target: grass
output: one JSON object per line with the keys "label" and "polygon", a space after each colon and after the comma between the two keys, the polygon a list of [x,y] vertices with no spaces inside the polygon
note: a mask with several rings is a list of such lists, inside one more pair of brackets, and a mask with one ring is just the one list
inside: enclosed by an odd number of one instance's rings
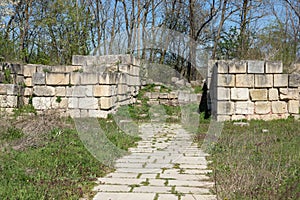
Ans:
{"label": "grass", "polygon": [[[220,199],[300,199],[300,122],[293,119],[286,120],[262,121],[250,121],[250,126],[238,127],[240,126],[234,126],[232,122],[226,122],[221,135],[217,142],[210,150],[212,163],[210,167],[215,171],[212,175],[216,184],[215,191]],[[263,129],[267,129],[269,132],[262,132]]]}
{"label": "grass", "polygon": [[[19,141],[31,140],[30,134],[10,125],[1,125],[0,134],[0,199],[78,199],[82,197],[90,198],[95,194],[91,191],[95,184],[96,177],[100,177],[114,170],[104,165],[96,159],[87,151],[74,128],[52,128],[48,133],[39,133],[42,137],[41,141],[37,144],[33,144],[24,148],[16,149],[12,147]],[[107,137],[118,147],[122,149],[127,149],[131,146],[135,145],[135,143],[139,138],[126,135],[116,128],[118,126],[113,122],[108,122],[102,118],[99,122],[103,129],[107,130]],[[30,124],[34,120],[29,117],[26,124]],[[17,123],[15,118],[13,123]]]}

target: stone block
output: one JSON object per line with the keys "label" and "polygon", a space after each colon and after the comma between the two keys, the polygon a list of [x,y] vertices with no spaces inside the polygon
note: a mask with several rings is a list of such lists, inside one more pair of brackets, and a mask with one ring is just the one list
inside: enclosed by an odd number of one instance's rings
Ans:
{"label": "stone block", "polygon": [[83,71],[83,67],[81,66],[77,66],[70,65],[66,66],[66,71],[64,72],[77,72],[78,73]]}
{"label": "stone block", "polygon": [[40,73],[45,73],[52,72],[52,66],[40,65],[38,67],[37,65],[37,70],[36,71]]}
{"label": "stone block", "polygon": [[254,87],[254,74],[237,74],[236,77],[236,87],[246,87],[250,88]]}
{"label": "stone block", "polygon": [[33,89],[33,94],[36,96],[40,96],[38,97],[44,96],[48,97],[56,95],[55,94],[55,87],[47,86],[35,86]]}
{"label": "stone block", "polygon": [[16,108],[18,104],[18,97],[16,96],[7,96],[6,100],[7,100],[6,104],[7,102],[7,107],[12,108]]}
{"label": "stone block", "polygon": [[6,84],[6,93],[9,95],[18,95],[18,86],[14,84]]}
{"label": "stone block", "polygon": [[35,85],[45,85],[46,81],[46,77],[45,73],[39,72],[35,73],[34,73],[32,77],[32,84]]}
{"label": "stone block", "polygon": [[133,65],[132,71],[132,75],[137,76],[141,75],[140,74],[140,67],[134,66]]}
{"label": "stone block", "polygon": [[255,87],[261,88],[265,88],[265,87],[269,88],[273,87],[273,75],[255,75]]}
{"label": "stone block", "polygon": [[77,109],[79,105],[78,102],[79,102],[78,98],[68,98],[68,108],[74,109],[73,108]]}
{"label": "stone block", "polygon": [[11,64],[11,69],[12,73],[20,75],[23,75],[24,73],[24,66],[20,64]]}
{"label": "stone block", "polygon": [[299,100],[299,91],[298,89],[284,88],[280,88],[279,90],[280,96],[280,100]]}
{"label": "stone block", "polygon": [[33,97],[32,102],[33,107],[38,110],[46,110],[51,108],[51,97]]}
{"label": "stone block", "polygon": [[[117,92],[117,94],[126,94],[128,91],[128,86],[126,85],[118,85]],[[150,96],[149,97],[150,99]]]}
{"label": "stone block", "polygon": [[72,65],[86,65],[86,60],[87,56],[77,55],[73,55],[72,58]]}
{"label": "stone block", "polygon": [[245,102],[236,102],[235,105],[235,111],[234,113],[238,115],[247,115],[254,114],[254,103],[249,101]]}
{"label": "stone block", "polygon": [[29,97],[27,96],[32,96],[33,94],[33,88],[29,88],[27,86],[24,90],[24,96]]}
{"label": "stone block", "polygon": [[94,96],[99,97],[103,97],[107,96],[107,97],[115,95],[115,86],[107,85],[95,85],[94,88]]}
{"label": "stone block", "polygon": [[100,108],[104,110],[106,110],[110,109],[114,106],[113,103],[113,98],[111,97],[101,97],[100,100]]}
{"label": "stone block", "polygon": [[249,89],[247,88],[232,88],[231,91],[231,100],[248,100],[249,98]]}
{"label": "stone block", "polygon": [[288,79],[288,74],[274,74],[274,87],[288,87],[288,83],[289,77]]}
{"label": "stone block", "polygon": [[62,65],[58,66],[52,66],[51,71],[52,72],[66,72],[66,66]]}
{"label": "stone block", "polygon": [[93,95],[93,87],[92,85],[89,85],[85,86],[77,86],[67,87],[66,90],[66,96],[71,97],[92,97]]}
{"label": "stone block", "polygon": [[218,87],[217,91],[218,95],[217,96],[218,100],[230,100],[230,88],[228,88]]}
{"label": "stone block", "polygon": [[66,88],[64,87],[55,87],[55,96],[66,96]]}
{"label": "stone block", "polygon": [[120,64],[119,67],[119,71],[125,73],[129,73],[130,71],[130,65],[124,64]]}
{"label": "stone block", "polygon": [[71,109],[73,110],[69,110],[67,111],[67,115],[68,115],[73,118],[80,118],[80,110],[78,109]]}
{"label": "stone block", "polygon": [[234,87],[235,85],[235,76],[231,74],[218,74],[218,78],[217,85],[223,87]]}
{"label": "stone block", "polygon": [[80,73],[81,84],[86,85],[94,84],[98,84],[99,80],[98,81],[99,74],[97,73]]}
{"label": "stone block", "polygon": [[271,62],[267,61],[266,64],[266,73],[279,73],[277,74],[283,73],[283,63],[281,62]]}
{"label": "stone block", "polygon": [[229,73],[240,73],[244,74],[247,73],[247,62],[245,61],[235,61],[229,68]]}
{"label": "stone block", "polygon": [[49,85],[69,85],[69,74],[65,73],[46,73],[46,84]]}
{"label": "stone block", "polygon": [[99,83],[102,84],[116,84],[117,82],[117,74],[115,73],[103,73],[99,75]]}
{"label": "stone block", "polygon": [[27,77],[32,77],[33,74],[36,73],[37,68],[36,67],[35,65],[32,65],[28,64],[30,65],[25,65],[24,68],[24,76]]}
{"label": "stone block", "polygon": [[0,84],[0,95],[4,95],[8,93],[7,92],[6,85],[8,84]]}
{"label": "stone block", "polygon": [[70,75],[70,84],[73,85],[79,85],[80,83],[80,79],[81,77],[79,72],[71,72]]}
{"label": "stone block", "polygon": [[7,106],[7,96],[5,95],[0,95],[0,108],[6,108]]}
{"label": "stone block", "polygon": [[56,109],[63,109],[61,108],[67,109],[69,104],[68,98],[62,98],[58,99],[58,97],[52,97],[51,100],[51,108]]}
{"label": "stone block", "polygon": [[220,115],[218,114],[223,115],[232,115],[234,112],[234,103],[232,102],[224,101],[220,101],[218,102],[217,103],[217,114]]}
{"label": "stone block", "polygon": [[279,96],[278,89],[272,88],[274,89],[269,89],[269,93],[268,97],[270,101],[275,101],[279,100]]}
{"label": "stone block", "polygon": [[273,101],[272,104],[272,113],[277,114],[282,114],[287,113],[288,109],[287,103],[283,101]]}
{"label": "stone block", "polygon": [[300,107],[299,102],[298,100],[290,100],[288,103],[288,112],[294,114],[299,114],[300,109],[298,108]]}
{"label": "stone block", "polygon": [[248,73],[256,73],[254,74],[260,73],[264,73],[265,71],[264,72],[265,65],[264,67],[265,63],[266,62],[262,61],[249,60],[248,63]]}
{"label": "stone block", "polygon": [[267,114],[271,113],[271,102],[255,102],[255,114]]}
{"label": "stone block", "polygon": [[107,117],[109,113],[110,112],[98,110],[89,110],[88,113],[89,117],[96,118],[107,118]]}
{"label": "stone block", "polygon": [[88,110],[80,110],[80,118],[85,118],[89,117]]}
{"label": "stone block", "polygon": [[229,71],[229,67],[230,63],[229,61],[221,60],[219,61],[218,61],[217,65],[218,73],[223,73],[227,74]]}
{"label": "stone block", "polygon": [[33,86],[32,82],[32,78],[25,78],[24,80],[24,84],[28,87],[32,87]]}
{"label": "stone block", "polygon": [[250,89],[250,96],[252,101],[263,101],[268,100],[268,90],[266,89]]}
{"label": "stone block", "polygon": [[290,74],[289,77],[289,87],[300,87],[300,74],[298,73],[292,73],[294,74]]}

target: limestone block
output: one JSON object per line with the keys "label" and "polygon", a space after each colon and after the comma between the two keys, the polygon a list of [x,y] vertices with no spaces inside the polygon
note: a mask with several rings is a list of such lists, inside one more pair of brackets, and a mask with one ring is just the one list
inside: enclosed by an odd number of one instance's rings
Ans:
{"label": "limestone block", "polygon": [[284,88],[280,88],[279,90],[280,96],[280,100],[298,100],[299,98],[299,91],[298,89]]}
{"label": "limestone block", "polygon": [[218,74],[218,81],[217,85],[219,86],[228,87],[234,87],[235,83],[235,76],[231,74]]}
{"label": "limestone block", "polygon": [[119,67],[119,71],[125,73],[130,73],[130,65],[126,64],[120,64]]}
{"label": "limestone block", "polygon": [[29,97],[27,96],[32,96],[33,94],[33,88],[29,88],[27,86],[24,90],[24,96]]}
{"label": "limestone block", "polygon": [[283,73],[283,63],[281,62],[271,62],[267,61],[266,64],[266,73],[279,73],[277,74]]}
{"label": "limestone block", "polygon": [[258,114],[269,114],[271,111],[271,102],[255,102],[255,113]]}
{"label": "limestone block", "polygon": [[288,108],[287,103],[283,101],[273,101],[272,104],[272,112],[275,114],[282,114],[287,113],[288,109],[287,111]]}
{"label": "limestone block", "polygon": [[49,85],[69,85],[69,74],[65,73],[47,73],[46,76],[46,83]]}
{"label": "limestone block", "polygon": [[268,100],[268,90],[266,89],[250,89],[250,96],[252,101],[261,101]]}
{"label": "limestone block", "polygon": [[45,73],[39,72],[35,73],[34,73],[32,77],[32,84],[35,85],[44,85],[46,82],[46,77]]}
{"label": "limestone block", "polygon": [[178,98],[178,93],[176,92],[170,92],[169,95],[169,99],[174,99]]}
{"label": "limestone block", "polygon": [[168,95],[169,97],[168,93],[160,93],[159,95],[159,99],[168,99]]}
{"label": "limestone block", "polygon": [[246,119],[246,116],[244,115],[232,115],[231,120],[236,121],[242,120]]}
{"label": "limestone block", "polygon": [[94,84],[98,84],[99,80],[98,81],[99,74],[97,73],[80,73],[81,84],[85,85]]}
{"label": "limestone block", "polygon": [[100,100],[100,108],[104,110],[107,110],[113,107],[113,98],[111,97],[101,97]]}
{"label": "limestone block", "polygon": [[6,104],[7,102],[7,107],[12,108],[16,108],[18,104],[18,97],[16,96],[7,96],[7,97],[6,101],[7,100]]}
{"label": "limestone block", "polygon": [[140,67],[135,66],[134,65],[132,69],[133,71],[132,75],[137,76],[141,75],[140,74]]}
{"label": "limestone block", "polygon": [[299,106],[299,101],[297,100],[290,100],[288,103],[288,109],[289,113],[295,114],[299,114],[299,110],[300,112],[299,108],[300,104]]}
{"label": "limestone block", "polygon": [[33,107],[38,110],[46,110],[51,108],[51,97],[33,97],[32,102]]}
{"label": "limestone block", "polygon": [[66,88],[64,87],[55,87],[55,96],[66,96]]}
{"label": "limestone block", "polygon": [[232,115],[234,112],[234,103],[232,102],[224,101],[221,101],[217,102],[217,110],[218,114],[228,115]]}
{"label": "limestone block", "polygon": [[218,69],[218,73],[223,73],[227,74],[229,71],[229,65],[232,64],[228,62],[230,61],[221,60],[220,61],[219,60],[217,64],[218,68],[216,69]]}
{"label": "limestone block", "polygon": [[288,74],[274,74],[274,87],[288,87],[288,83],[289,77],[288,79]]}
{"label": "limestone block", "polygon": [[71,97],[92,97],[93,95],[93,87],[92,85],[89,85],[85,86],[77,86],[67,87],[66,90],[66,96]]}
{"label": "limestone block", "polygon": [[85,118],[89,117],[88,110],[80,110],[80,118]]}
{"label": "limestone block", "polygon": [[230,88],[218,87],[217,91],[218,95],[217,96],[218,100],[230,100]]}
{"label": "limestone block", "polygon": [[7,96],[5,95],[0,95],[0,108],[6,108],[7,106]]}
{"label": "limestone block", "polygon": [[81,66],[77,66],[69,65],[67,66],[66,67],[66,71],[64,72],[77,72],[77,73],[81,71],[83,71],[83,67]]}
{"label": "limestone block", "polygon": [[73,118],[80,118],[80,110],[78,109],[71,109],[73,110],[69,110],[67,111],[67,115],[68,115]]}
{"label": "limestone block", "polygon": [[[15,83],[20,84],[24,83],[24,76],[18,75],[16,75],[16,79]],[[0,81],[1,83],[1,79]]]}
{"label": "limestone block", "polygon": [[94,88],[94,96],[99,97],[111,96],[115,95],[115,86],[107,85],[95,85]]}
{"label": "limestone block", "polygon": [[107,118],[107,117],[109,113],[108,111],[96,110],[89,110],[88,113],[89,117],[96,118]]}
{"label": "limestone block", "polygon": [[18,86],[14,84],[6,84],[6,93],[9,95],[18,95]]}
{"label": "limestone block", "polygon": [[247,115],[254,114],[254,103],[249,101],[245,102],[236,102],[235,105],[235,114],[240,115],[245,115],[243,114]]}
{"label": "limestone block", "polygon": [[271,101],[275,101],[279,100],[279,96],[278,89],[274,89],[276,88],[272,89],[269,89],[269,100]]}
{"label": "limestone block", "polygon": [[117,94],[124,94],[128,93],[128,86],[126,85],[118,85],[117,92]]}
{"label": "limestone block", "polygon": [[121,84],[127,84],[127,74],[119,73],[118,76],[118,83]]}
{"label": "limestone block", "polygon": [[248,100],[249,98],[249,89],[247,88],[232,88],[231,91],[231,100]]}
{"label": "limestone block", "polygon": [[24,84],[28,87],[32,87],[33,86],[32,82],[32,78],[25,78],[24,80]]}
{"label": "limestone block", "polygon": [[71,72],[70,75],[70,84],[73,85],[79,85],[80,83],[80,79],[81,77],[79,72]]}
{"label": "limestone block", "polygon": [[33,91],[34,95],[39,96],[48,96],[46,97],[54,96],[55,94],[55,87],[47,86],[35,86],[33,89]]}
{"label": "limestone block", "polygon": [[258,88],[264,87],[262,88],[269,87],[273,87],[273,75],[255,75],[255,87],[260,87]]}
{"label": "limestone block", "polygon": [[300,74],[298,73],[292,73],[294,74],[290,74],[289,77],[289,87],[300,87]]}
{"label": "limestone block", "polygon": [[231,116],[223,115],[218,115],[216,118],[217,121],[221,122],[230,121],[231,120]]}
{"label": "limestone block", "polygon": [[86,60],[87,56],[77,55],[73,55],[72,58],[72,65],[86,65]]}
{"label": "limestone block", "polygon": [[52,72],[66,72],[66,66],[62,65],[60,66],[52,66],[51,71]]}
{"label": "limestone block", "polygon": [[78,98],[68,98],[68,108],[74,109],[73,108],[77,109],[79,104],[77,103],[79,102]]}
{"label": "limestone block", "polygon": [[254,74],[237,74],[236,77],[236,87],[246,87],[251,88],[249,87],[254,87]]}
{"label": "limestone block", "polygon": [[117,80],[117,74],[115,73],[103,73],[99,75],[99,83],[102,84],[115,84],[117,83],[116,78]]}
{"label": "limestone block", "polygon": [[58,99],[58,97],[52,97],[51,100],[51,108],[56,109],[62,109],[62,108],[66,109],[68,108],[69,102],[68,98],[64,98]]}
{"label": "limestone block", "polygon": [[245,61],[235,61],[229,68],[229,73],[243,73],[243,74],[247,73],[247,62]]}
{"label": "limestone block", "polygon": [[25,65],[24,68],[24,76],[27,77],[32,77],[32,76],[36,71],[37,70],[35,65],[32,65],[28,64],[30,65]]}
{"label": "limestone block", "polygon": [[6,85],[8,84],[0,84],[0,95],[8,94],[7,93]]}
{"label": "limestone block", "polygon": [[262,73],[266,72],[264,71],[265,65],[264,67],[265,63],[266,62],[262,61],[249,60],[248,63],[248,73]]}

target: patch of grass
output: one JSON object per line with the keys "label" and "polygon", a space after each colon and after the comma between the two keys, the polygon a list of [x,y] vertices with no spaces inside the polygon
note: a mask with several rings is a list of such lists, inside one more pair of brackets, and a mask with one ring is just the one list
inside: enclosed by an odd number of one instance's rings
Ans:
{"label": "patch of grass", "polygon": [[[262,121],[251,121],[249,126],[240,127],[234,126],[232,122],[226,122],[222,133],[217,143],[210,150],[212,162],[211,167],[214,172],[212,175],[216,183],[215,191],[220,199],[299,199],[300,193],[300,121],[291,119],[286,120]],[[262,132],[263,129],[267,129],[269,132]]]}
{"label": "patch of grass", "polygon": [[195,86],[194,89],[194,93],[198,94],[201,93],[202,93],[202,87],[200,86]]}
{"label": "patch of grass", "polygon": [[144,186],[148,186],[150,183],[148,178],[145,179],[147,180],[140,183]]}
{"label": "patch of grass", "polygon": [[[22,139],[31,140],[30,135],[16,128],[10,127],[0,132],[0,199],[79,199],[83,197],[88,198],[94,196],[92,189],[95,185],[96,178],[103,176],[114,169],[109,168],[93,157],[87,150],[74,129],[70,128],[55,128],[47,133],[43,133],[43,143],[40,145],[32,145],[16,150],[13,149],[14,142]],[[101,119],[99,122],[103,129],[107,130],[107,135],[113,143],[120,148],[127,149],[131,146],[136,144],[134,142],[139,138],[126,135],[119,130],[114,123],[108,123]],[[26,123],[30,124],[32,120],[28,119]]]}

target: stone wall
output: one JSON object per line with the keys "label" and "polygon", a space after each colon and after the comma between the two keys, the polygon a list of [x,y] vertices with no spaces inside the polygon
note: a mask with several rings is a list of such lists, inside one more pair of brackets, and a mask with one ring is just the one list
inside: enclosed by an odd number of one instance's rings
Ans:
{"label": "stone wall", "polygon": [[219,121],[232,120],[240,120],[245,119],[249,120],[254,119],[261,119],[266,120],[277,119],[299,114],[299,77],[294,74],[283,74],[283,64],[279,62],[251,61],[215,61],[211,60],[209,62],[207,82],[208,81],[210,99],[209,106],[211,108],[212,116]]}
{"label": "stone wall", "polygon": [[[26,65],[8,64],[3,66],[0,70],[0,100],[0,109],[10,112],[15,108],[21,105],[30,103],[37,111],[54,110],[58,112],[63,116],[80,117],[106,117],[108,113],[113,112],[120,105],[134,103],[141,84],[139,73],[140,73],[140,61],[128,55],[114,55],[112,56],[73,56],[72,66],[52,66],[36,65],[32,64]],[[7,73],[9,70],[11,79],[7,80]]]}

